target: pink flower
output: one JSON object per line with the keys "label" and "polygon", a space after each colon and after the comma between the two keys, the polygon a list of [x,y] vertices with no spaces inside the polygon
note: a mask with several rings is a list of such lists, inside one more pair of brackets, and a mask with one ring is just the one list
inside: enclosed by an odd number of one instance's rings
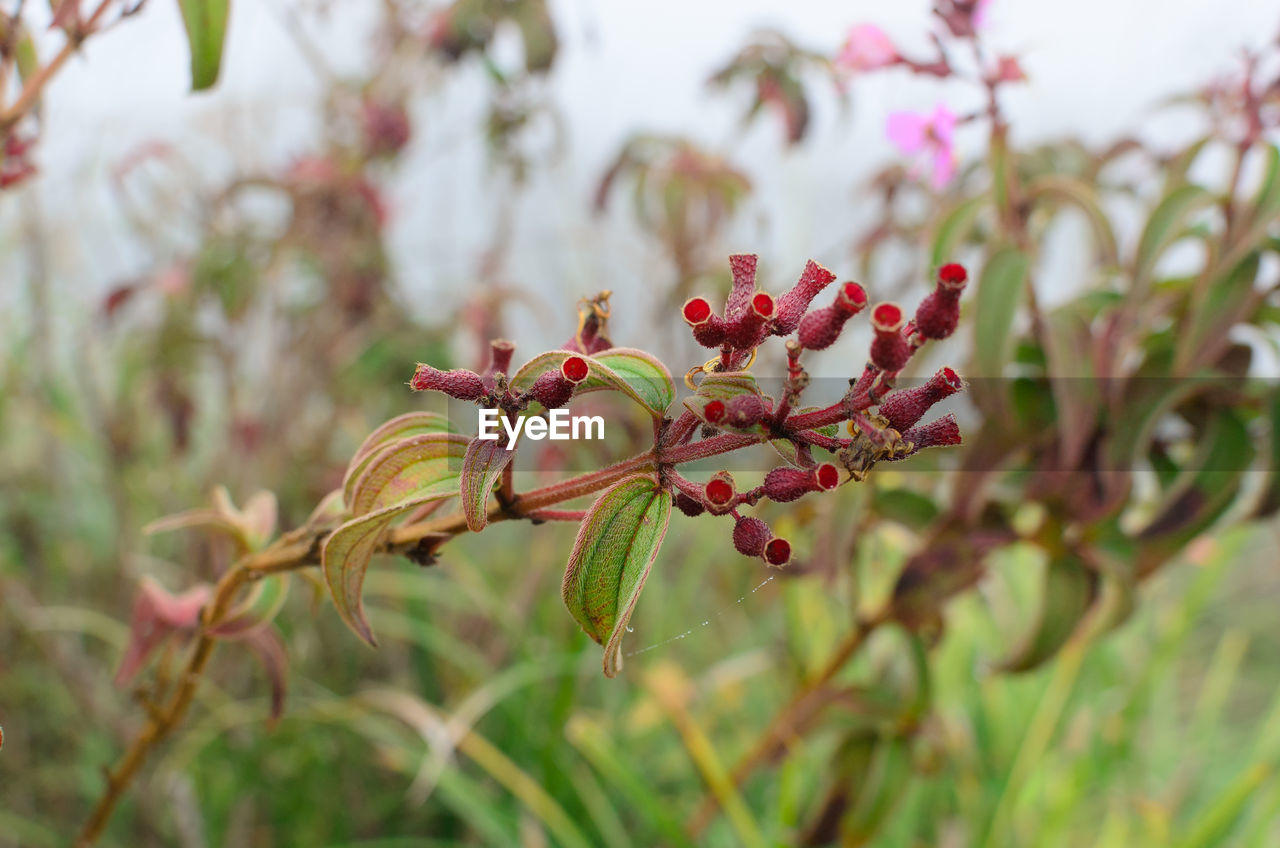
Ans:
{"label": "pink flower", "polygon": [[985,27],[990,0],[976,0],[973,5],[973,9],[971,18],[973,29],[980,29]]}
{"label": "pink flower", "polygon": [[892,42],[886,33],[875,24],[859,24],[851,28],[841,51],[835,61],[838,66],[857,71],[867,71],[891,65],[897,60],[898,54]]}
{"label": "pink flower", "polygon": [[[926,115],[907,112],[892,113],[887,120],[887,137],[907,155],[925,154],[932,159],[932,185],[935,191],[945,187],[955,175],[956,161],[953,146],[953,136],[957,118],[945,105],[939,103],[931,114]],[[912,172],[918,172],[918,164]]]}

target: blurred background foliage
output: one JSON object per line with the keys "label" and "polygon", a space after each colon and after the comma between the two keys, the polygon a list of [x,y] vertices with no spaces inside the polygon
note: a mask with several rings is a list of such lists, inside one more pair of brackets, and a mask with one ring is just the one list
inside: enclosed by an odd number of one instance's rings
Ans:
{"label": "blurred background foliage", "polygon": [[[647,845],[1268,846],[1280,843],[1280,658],[1276,651],[1277,347],[1280,192],[1276,51],[1258,53],[1179,104],[1203,115],[1203,134],[1186,145],[1152,145],[1135,136],[1100,149],[1070,137],[1023,149],[1012,142],[979,46],[975,67],[953,72],[990,88],[994,112],[965,119],[986,128],[986,147],[940,192],[902,163],[883,169],[856,197],[879,211],[871,229],[849,233],[837,268],[911,303],[939,261],[964,260],[975,271],[960,337],[929,353],[967,364],[966,447],[765,516],[798,550],[790,570],[765,574],[729,550],[722,526],[678,517],[636,615],[625,674],[601,679],[598,652],[555,599],[573,528],[506,524],[451,544],[431,569],[388,557],[370,572],[365,597],[382,648],[361,647],[304,578],[276,616],[290,662],[287,711],[272,725],[264,672],[241,651],[219,654],[193,714],[125,798],[104,845]],[[508,261],[518,197],[533,175],[565,155],[561,121],[547,79],[561,42],[546,2],[462,0],[447,4],[385,3],[377,41],[388,60],[369,78],[336,80],[322,104],[315,143],[283,164],[210,185],[184,153],[157,142],[112,170],[116,212],[157,245],[155,266],[79,312],[74,360],[50,348],[50,329],[75,281],[54,281],[39,257],[57,246],[53,233],[25,231],[21,308],[4,318],[0,380],[0,723],[0,844],[65,845],[143,710],[111,682],[127,641],[129,608],[144,575],[176,592],[225,569],[233,551],[199,532],[145,537],[140,529],[156,517],[205,504],[218,483],[242,501],[261,488],[279,497],[282,529],[297,526],[337,484],[352,450],[376,423],[421,404],[403,387],[416,362],[477,367],[491,337],[523,338],[522,325],[573,327],[572,303],[589,292],[524,278]],[[687,295],[728,288],[722,253],[728,226],[750,209],[755,174],[699,139],[639,128],[599,177],[595,213],[628,217],[657,248],[650,274],[655,330],[614,342],[686,353],[668,318]],[[387,251],[385,187],[397,181],[419,112],[463,76],[484,79],[485,121],[456,130],[488,152],[496,210],[459,305],[419,320]],[[743,108],[744,125],[767,118],[788,147],[805,143],[814,101],[858,103],[834,57],[764,31],[723,62],[710,84]],[[728,774],[857,625],[893,600],[901,623],[879,627],[784,738],[765,742],[761,768],[738,782]],[[1079,293],[1050,307],[1037,302],[1035,281],[1065,261]],[[981,42],[957,24],[965,2],[938,2],[938,47]],[[940,76],[932,57],[908,69]]]}

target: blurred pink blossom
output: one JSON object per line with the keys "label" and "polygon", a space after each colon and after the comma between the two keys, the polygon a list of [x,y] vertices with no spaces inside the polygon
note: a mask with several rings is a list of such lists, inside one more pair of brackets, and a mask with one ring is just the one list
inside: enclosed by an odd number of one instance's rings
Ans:
{"label": "blurred pink blossom", "polygon": [[897,51],[889,37],[884,31],[874,24],[858,24],[850,29],[844,45],[836,59],[836,64],[840,67],[857,71],[865,71],[892,65],[898,58]]}
{"label": "blurred pink blossom", "polygon": [[978,0],[974,3],[971,19],[974,30],[985,27],[990,0]]}
{"label": "blurred pink blossom", "polygon": [[953,146],[954,129],[957,121],[955,114],[940,102],[930,115],[907,112],[898,112],[890,114],[887,124],[887,137],[907,155],[925,154],[932,158],[932,185],[935,190],[940,190],[948,184],[955,174],[956,162]]}

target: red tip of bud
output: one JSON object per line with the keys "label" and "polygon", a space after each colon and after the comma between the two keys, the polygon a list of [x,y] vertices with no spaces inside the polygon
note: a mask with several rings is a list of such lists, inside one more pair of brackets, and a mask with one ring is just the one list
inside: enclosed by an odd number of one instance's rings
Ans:
{"label": "red tip of bud", "polygon": [[959,391],[963,388],[963,382],[957,373],[951,367],[942,367],[935,375],[932,381],[938,384],[940,388],[945,390],[948,395],[953,394]]}
{"label": "red tip of bud", "polygon": [[963,389],[963,382],[953,369],[945,367],[940,370],[926,383],[920,386],[895,392],[884,399],[879,406],[879,412],[888,422],[890,426],[902,433],[916,424],[935,403]]}
{"label": "red tip of bud", "polygon": [[561,364],[561,373],[564,378],[575,385],[583,381],[587,378],[589,371],[588,363],[582,357],[574,356],[570,356]]}
{"label": "red tip of bud", "polygon": [[765,522],[758,518],[753,517],[741,518],[736,522],[733,532],[733,542],[736,550],[746,556],[754,557],[763,555],[766,547],[773,537],[771,530]]}
{"label": "red tip of bud", "polygon": [[879,333],[895,333],[900,330],[904,322],[903,310],[896,304],[889,301],[878,305],[873,309],[871,318],[874,329]]}
{"label": "red tip of bud", "polygon": [[839,308],[852,314],[856,313],[866,307],[868,299],[865,289],[857,283],[851,281],[845,283],[840,287],[836,302]]}
{"label": "red tip of bud", "polygon": [[775,311],[776,305],[774,298],[770,294],[763,292],[755,294],[751,301],[751,307],[753,312],[761,318],[766,319],[772,317]]}
{"label": "red tip of bud", "polygon": [[791,559],[791,547],[789,541],[776,536],[765,545],[763,557],[768,564],[775,567],[785,566]]}
{"label": "red tip of bud", "polygon": [[706,421],[713,424],[721,422],[725,416],[726,408],[724,402],[717,400],[712,400],[705,405],[703,411],[703,416]]}
{"label": "red tip of bud", "polygon": [[719,472],[704,485],[704,497],[708,505],[713,508],[724,508],[731,504],[735,496],[735,487],[731,476],[724,472]]}
{"label": "red tip of bud", "polygon": [[788,502],[796,500],[809,492],[831,490],[839,485],[839,471],[834,465],[827,463],[812,469],[803,469],[784,466],[773,469],[766,475],[763,485],[764,495],[775,502]]}
{"label": "red tip of bud", "polygon": [[815,472],[815,479],[820,489],[829,491],[835,488],[839,485],[840,479],[839,471],[833,464],[827,463],[820,464]]}
{"label": "red tip of bud", "polygon": [[951,289],[962,289],[967,281],[967,271],[962,265],[955,263],[943,264],[938,270],[937,282],[941,285]]}
{"label": "red tip of bud", "polygon": [[712,307],[706,299],[701,297],[695,297],[688,300],[682,308],[682,315],[685,321],[692,326],[702,324],[708,321],[712,314]]}

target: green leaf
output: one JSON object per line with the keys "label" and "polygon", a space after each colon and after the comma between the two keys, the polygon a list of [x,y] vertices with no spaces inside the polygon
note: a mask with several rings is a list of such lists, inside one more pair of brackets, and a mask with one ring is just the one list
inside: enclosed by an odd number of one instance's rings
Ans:
{"label": "green leaf", "polygon": [[1049,558],[1044,574],[1044,591],[1038,619],[1027,636],[1011,655],[999,664],[1000,670],[1011,672],[1024,672],[1035,668],[1053,656],[1068,640],[1087,611],[1096,593],[1097,575],[1088,568],[1081,557],[1070,551]]}
{"label": "green leaf", "polygon": [[1048,199],[1066,202],[1080,209],[1087,217],[1093,229],[1098,246],[1103,256],[1103,262],[1115,267],[1119,262],[1119,253],[1115,236],[1108,217],[1102,210],[1096,188],[1083,180],[1061,174],[1047,174],[1037,179],[1026,188],[1031,201]]}
{"label": "green leaf", "polygon": [[858,787],[856,800],[840,825],[845,845],[867,845],[902,798],[910,784],[913,772],[910,740],[900,736],[888,736],[878,740],[863,782]]}
{"label": "green leaf", "polygon": [[344,499],[348,503],[355,482],[368,464],[377,449],[389,443],[415,435],[437,432],[449,432],[448,420],[442,415],[433,412],[415,411],[395,417],[385,422],[370,433],[365,439],[352,457],[343,480]]}
{"label": "green leaf", "polygon": [[582,522],[567,567],[562,587],[562,597],[570,612],[589,636],[605,648],[603,667],[606,676],[613,677],[619,667],[620,642],[666,532],[670,517],[672,499],[670,493],[659,489],[655,481],[646,475],[627,477],[600,495]]}
{"label": "green leaf", "polygon": [[351,511],[356,517],[404,500],[430,494],[451,495],[458,493],[458,478],[470,439],[459,434],[445,433],[428,433],[397,440],[378,449],[367,464],[352,488]]}
{"label": "green leaf", "polygon": [[984,194],[965,201],[951,210],[939,225],[934,236],[931,249],[931,263],[935,267],[952,260],[957,250],[974,230],[979,214],[990,202],[990,198]]}
{"label": "green leaf", "polygon": [[1179,239],[1184,222],[1195,212],[1214,203],[1214,195],[1199,185],[1189,184],[1177,187],[1166,195],[1153,211],[1140,238],[1134,261],[1134,275],[1131,292],[1131,299],[1138,304],[1145,298],[1156,263],[1163,251]]}
{"label": "green leaf", "polygon": [[1187,324],[1178,341],[1175,371],[1180,373],[1210,364],[1230,342],[1229,333],[1235,325],[1246,319],[1248,311],[1256,304],[1254,286],[1260,267],[1261,256],[1257,251],[1249,253],[1237,266],[1213,281],[1197,295],[1186,317]]}
{"label": "green leaf", "polygon": [[383,533],[393,520],[423,504],[452,496],[454,491],[436,492],[397,503],[351,520],[338,527],[323,543],[321,554],[322,571],[336,608],[342,618],[360,638],[372,646],[377,644],[363,611],[362,590],[365,574]]}
{"label": "green leaf", "polygon": [[[611,371],[629,385],[651,411],[664,412],[675,400],[675,388],[673,380],[666,366],[654,356],[644,351],[630,348],[612,348],[590,357]],[[579,391],[591,391],[592,377],[588,376],[588,387]]]}
{"label": "green leaf", "polygon": [[192,91],[200,91],[212,87],[218,79],[228,19],[230,0],[178,0],[187,34],[190,51]]}
{"label": "green leaf", "polygon": [[488,522],[487,508],[489,495],[498,479],[514,457],[515,450],[507,450],[506,445],[497,440],[474,439],[467,448],[460,477],[460,489],[462,505],[469,529],[474,532],[482,531]]}
{"label": "green leaf", "polygon": [[549,351],[535,357],[521,367],[511,379],[510,386],[517,393],[527,391],[537,378],[548,371],[559,369],[569,356],[581,356],[589,365],[588,378],[575,388],[574,396],[602,390],[622,392],[642,406],[654,417],[661,417],[674,398],[675,390],[670,374],[662,363],[646,352],[624,348],[613,348],[596,357],[586,356],[563,350]]}
{"label": "green leaf", "polygon": [[1092,359],[1086,354],[1093,340],[1088,321],[1077,310],[1061,309],[1050,314],[1046,321],[1047,366],[1055,409],[1055,421],[1059,434],[1059,467],[1075,469],[1096,427],[1101,395],[1093,373]]}
{"label": "green leaf", "polygon": [[1027,257],[1015,248],[1007,247],[999,250],[990,257],[980,277],[975,302],[974,341],[977,376],[995,379],[1002,376],[1011,354],[1013,321],[1023,297],[1029,268]]}
{"label": "green leaf", "polygon": [[878,515],[916,530],[921,530],[930,526],[940,513],[940,508],[932,498],[907,488],[882,488],[876,487],[873,496],[873,507]]}

